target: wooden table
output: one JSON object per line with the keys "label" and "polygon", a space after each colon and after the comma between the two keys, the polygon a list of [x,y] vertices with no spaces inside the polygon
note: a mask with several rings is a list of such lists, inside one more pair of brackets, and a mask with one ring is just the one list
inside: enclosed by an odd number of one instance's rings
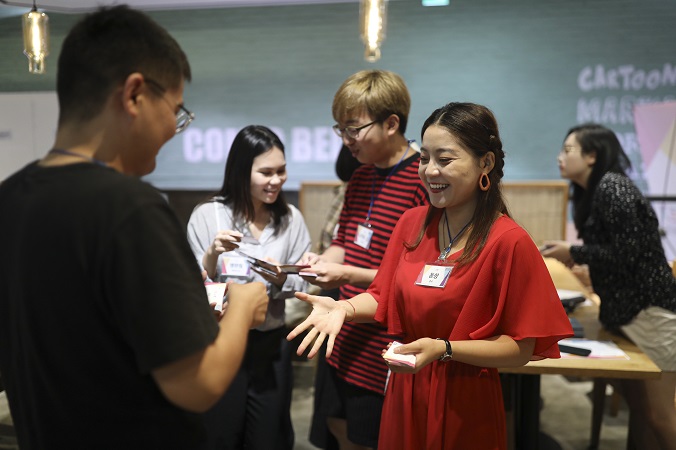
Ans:
{"label": "wooden table", "polygon": [[[540,448],[539,440],[540,376],[544,374],[553,374],[589,378],[640,379],[659,379],[662,372],[639,348],[626,338],[604,330],[598,320],[598,298],[579,305],[570,317],[577,319],[584,328],[585,338],[603,341],[611,341],[618,345],[631,359],[626,360],[583,358],[567,358],[533,361],[522,367],[500,369],[505,391],[505,406],[508,412],[508,429],[510,429],[510,448],[527,449],[535,449]],[[601,420],[602,411],[597,408],[593,413],[595,420]],[[606,393],[602,392],[594,392],[595,399]]]}

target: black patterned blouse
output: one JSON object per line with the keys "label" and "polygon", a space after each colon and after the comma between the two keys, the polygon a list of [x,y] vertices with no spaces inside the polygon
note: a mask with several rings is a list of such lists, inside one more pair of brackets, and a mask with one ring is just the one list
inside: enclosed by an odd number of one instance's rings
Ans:
{"label": "black patterned blouse", "polygon": [[614,330],[628,323],[642,310],[650,306],[657,306],[676,312],[676,280],[666,259],[658,229],[658,222],[655,212],[649,202],[629,178],[615,173],[606,173],[600,181],[593,196],[590,214],[580,233],[584,244],[570,248],[572,259],[579,264],[588,264],[593,287],[601,300],[599,320],[607,329]]}

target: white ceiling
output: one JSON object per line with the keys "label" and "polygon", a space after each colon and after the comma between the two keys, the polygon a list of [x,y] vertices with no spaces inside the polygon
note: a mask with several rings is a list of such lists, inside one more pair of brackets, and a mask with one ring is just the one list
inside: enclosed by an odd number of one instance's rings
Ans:
{"label": "white ceiling", "polygon": [[[359,0],[36,0],[36,4],[39,10],[69,13],[78,13],[92,10],[104,5],[127,4],[137,9],[150,10],[166,10],[212,8],[229,7],[264,6],[272,6],[305,4],[340,3],[356,2]],[[19,7],[31,8],[34,0],[0,0],[0,5]],[[0,6],[0,12],[6,7]]]}

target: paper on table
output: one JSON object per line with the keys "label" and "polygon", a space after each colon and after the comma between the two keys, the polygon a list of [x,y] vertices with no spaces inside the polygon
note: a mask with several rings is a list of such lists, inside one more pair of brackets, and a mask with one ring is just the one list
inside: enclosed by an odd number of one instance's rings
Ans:
{"label": "paper on table", "polygon": [[388,361],[389,364],[402,366],[415,367],[416,361],[415,355],[411,354],[394,354],[393,349],[404,344],[395,341],[386,352],[383,356],[384,359]]}
{"label": "paper on table", "polygon": [[585,296],[583,292],[579,291],[563,289],[558,289],[559,288],[556,289],[560,299],[564,300],[565,299],[569,299],[581,297],[584,298]]}
{"label": "paper on table", "polygon": [[[615,344],[611,341],[600,341],[588,339],[564,339],[558,342],[562,344],[591,350],[591,352],[586,358],[612,359],[630,359],[628,355]],[[567,353],[561,352],[562,358],[580,358],[580,356],[572,355]]]}
{"label": "paper on table", "polygon": [[205,286],[209,302],[210,303],[216,303],[215,309],[218,311],[222,311],[222,307],[227,283],[205,283]]}
{"label": "paper on table", "polygon": [[576,307],[580,304],[586,301],[585,297],[583,292],[573,290],[561,289],[557,288],[557,292],[561,302],[565,309],[567,313],[573,312]]}

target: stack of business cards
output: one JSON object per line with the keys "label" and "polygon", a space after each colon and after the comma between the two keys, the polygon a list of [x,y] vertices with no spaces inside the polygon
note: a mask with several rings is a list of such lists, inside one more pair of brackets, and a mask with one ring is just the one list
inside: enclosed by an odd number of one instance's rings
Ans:
{"label": "stack of business cards", "polygon": [[389,364],[394,365],[402,366],[415,367],[416,361],[415,355],[411,354],[396,354],[393,350],[397,347],[403,345],[402,343],[394,341],[383,357]]}

